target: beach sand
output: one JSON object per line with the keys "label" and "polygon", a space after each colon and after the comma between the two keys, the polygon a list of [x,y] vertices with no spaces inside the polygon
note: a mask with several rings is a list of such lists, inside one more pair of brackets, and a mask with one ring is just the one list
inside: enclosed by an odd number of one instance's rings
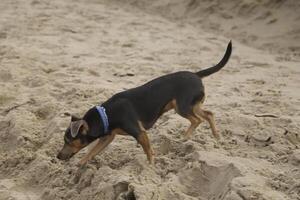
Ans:
{"label": "beach sand", "polygon": [[[184,200],[298,200],[300,195],[300,65],[300,0],[221,0],[126,0],[122,1],[96,0],[1,0],[0,5],[0,200],[66,199],[131,200]],[[78,177],[76,165],[88,149],[83,150],[67,162],[55,159],[63,144],[63,134],[70,121],[69,113],[81,116],[91,107],[104,101],[116,93],[142,84],[162,75],[182,70],[197,71],[215,65],[222,57],[230,39],[233,43],[233,51],[230,61],[221,71],[204,79],[206,90],[205,108],[214,112],[218,130],[222,137],[221,143],[216,142],[207,123],[200,124],[190,140],[185,141],[181,135],[189,126],[188,121],[171,111],[162,116],[148,134],[156,154],[155,165],[149,165],[141,147],[137,147],[134,138],[119,135],[102,155],[98,155],[88,163],[86,170]]]}

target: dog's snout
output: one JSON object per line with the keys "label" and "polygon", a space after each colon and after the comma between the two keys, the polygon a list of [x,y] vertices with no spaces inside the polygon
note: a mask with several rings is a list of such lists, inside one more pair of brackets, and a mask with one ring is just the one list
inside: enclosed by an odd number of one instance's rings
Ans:
{"label": "dog's snout", "polygon": [[73,156],[75,154],[69,154],[71,155],[59,153],[57,156],[57,159],[62,160],[67,160]]}
{"label": "dog's snout", "polygon": [[62,157],[60,152],[56,157],[57,159],[62,160]]}
{"label": "dog's snout", "polygon": [[75,153],[70,145],[66,144],[64,144],[63,148],[59,151],[56,157],[57,159],[62,160],[67,160],[71,158]]}
{"label": "dog's snout", "polygon": [[60,160],[67,160],[71,158],[75,153],[69,152],[61,151],[57,154],[56,158]]}

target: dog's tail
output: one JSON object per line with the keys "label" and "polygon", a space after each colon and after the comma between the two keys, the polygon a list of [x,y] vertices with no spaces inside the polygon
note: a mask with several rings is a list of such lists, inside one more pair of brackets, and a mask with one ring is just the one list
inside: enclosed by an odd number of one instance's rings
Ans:
{"label": "dog's tail", "polygon": [[200,78],[202,78],[208,76],[218,71],[225,66],[229,59],[231,55],[232,49],[232,42],[230,41],[227,47],[227,49],[224,56],[220,62],[214,66],[200,71],[195,73],[197,74]]}

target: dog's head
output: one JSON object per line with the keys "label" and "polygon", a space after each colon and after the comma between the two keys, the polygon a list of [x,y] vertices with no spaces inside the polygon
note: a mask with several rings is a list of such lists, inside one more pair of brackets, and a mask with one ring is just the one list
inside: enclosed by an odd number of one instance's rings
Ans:
{"label": "dog's head", "polygon": [[64,145],[60,152],[58,153],[57,158],[61,160],[67,160],[69,159],[74,155],[93,141],[88,135],[89,129],[87,122],[83,119],[78,118],[74,116],[71,117],[71,122],[68,128],[66,129],[64,137]]}

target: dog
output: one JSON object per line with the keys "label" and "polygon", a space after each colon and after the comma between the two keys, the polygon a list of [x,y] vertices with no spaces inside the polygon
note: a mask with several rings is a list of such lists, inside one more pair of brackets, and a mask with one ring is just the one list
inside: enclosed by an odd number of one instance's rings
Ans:
{"label": "dog", "polygon": [[64,146],[56,157],[61,160],[68,160],[79,151],[97,139],[96,145],[80,160],[79,165],[83,166],[97,154],[104,150],[113,140],[116,135],[128,135],[134,137],[142,147],[150,164],[153,163],[154,153],[147,135],[146,130],[150,129],[161,115],[169,110],[173,109],[181,116],[189,120],[191,124],[188,129],[184,134],[185,138],[189,138],[200,123],[205,120],[209,123],[213,135],[216,139],[220,138],[215,125],[214,116],[211,111],[205,110],[201,107],[205,98],[205,93],[202,78],[206,77],[218,71],[225,66],[231,56],[232,48],[232,44],[230,40],[224,56],[218,64],[214,66],[195,73],[187,71],[181,71],[174,73],[165,75],[150,81],[141,86],[118,93],[113,96],[101,105],[94,106],[86,112],[83,118],[71,117],[71,122],[64,135]]}

